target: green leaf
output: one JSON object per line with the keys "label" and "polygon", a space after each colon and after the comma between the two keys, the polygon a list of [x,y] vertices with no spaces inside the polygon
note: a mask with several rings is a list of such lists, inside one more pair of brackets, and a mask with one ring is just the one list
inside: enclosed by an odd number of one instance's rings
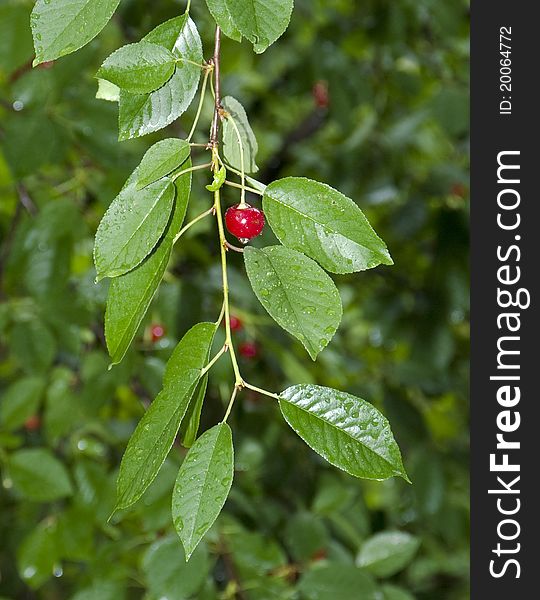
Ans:
{"label": "green leaf", "polygon": [[120,0],[53,0],[37,0],[31,15],[31,25],[36,55],[33,65],[53,60],[77,50],[85,45],[99,33],[111,18],[119,4]]}
{"label": "green leaf", "polygon": [[238,136],[231,120],[235,123],[239,133],[242,146],[245,172],[250,173],[258,172],[258,168],[255,162],[256,155],[258,151],[258,145],[254,134],[249,122],[244,108],[235,98],[228,96],[222,99],[222,105],[225,111],[222,128],[223,148],[223,154],[226,161],[233,167],[239,170],[242,166],[241,159],[241,148],[239,144]]}
{"label": "green leaf", "polygon": [[198,592],[202,586],[208,574],[210,568],[207,553],[203,548],[198,549],[187,564],[179,539],[175,536],[163,538],[153,543],[148,549],[143,558],[142,565],[149,591],[153,598],[168,598],[172,600],[199,597]]}
{"label": "green leaf", "polygon": [[150,42],[142,41],[140,42],[126,45],[118,49],[105,60],[98,71],[97,76],[110,82],[122,89],[137,94],[142,94],[151,92],[162,86],[171,76],[175,70],[176,58],[167,48]]}
{"label": "green leaf", "polygon": [[33,501],[46,502],[72,495],[72,486],[65,468],[52,454],[49,450],[36,448],[34,449],[24,449],[16,452],[10,456],[8,462],[9,472],[14,488],[26,498]]}
{"label": "green leaf", "polygon": [[114,199],[98,227],[95,240],[94,257],[98,280],[107,277],[116,277],[130,271],[143,261],[156,245],[164,232],[170,217],[174,205],[175,187],[170,179],[164,178],[141,190],[137,190],[137,170],[135,170],[118,196]]}
{"label": "green leaf", "polygon": [[111,102],[118,102],[120,94],[120,88],[117,86],[104,79],[98,79],[98,89],[96,93],[96,99],[104,100]]}
{"label": "green leaf", "polygon": [[389,584],[382,585],[382,589],[384,600],[415,600],[413,595],[407,591],[399,587]]}
{"label": "green leaf", "polygon": [[189,143],[184,140],[176,138],[170,138],[159,141],[149,148],[143,157],[137,171],[137,190],[149,185],[170,174],[181,165],[189,158],[191,149]]}
{"label": "green leaf", "polygon": [[208,382],[208,375],[207,373],[198,384],[195,392],[191,401],[187,412],[182,422],[180,430],[180,436],[181,442],[184,447],[189,448],[193,445],[197,437],[202,409]]}
{"label": "green leaf", "polygon": [[[191,173],[186,173],[175,180],[176,192],[176,200],[172,218],[163,239],[150,255],[143,262],[130,272],[112,280],[109,288],[105,318],[105,335],[113,366],[121,361],[134,338],[156,292],[171,256],[173,240],[183,224],[189,199],[191,187]],[[189,158],[184,164],[188,167],[192,164]]]}
{"label": "green leaf", "polygon": [[386,531],[377,534],[368,539],[363,545],[357,558],[356,564],[362,567],[374,574],[375,576],[384,578],[392,576],[405,568],[411,561],[419,548],[420,542],[417,537],[405,532],[395,531]]}
{"label": "green leaf", "polygon": [[21,379],[13,384],[3,392],[3,396],[0,406],[0,427],[9,431],[17,429],[24,424],[27,419],[35,414],[38,410],[40,402],[45,386],[45,380],[40,377],[34,377],[30,376]]}
{"label": "green leaf", "polygon": [[186,552],[186,559],[189,559],[197,545],[219,515],[231,488],[234,472],[234,465],[232,435],[230,428],[226,423],[222,422],[204,433],[195,443],[189,451],[180,468],[173,492],[172,511],[174,525]]}
{"label": "green leaf", "polygon": [[255,52],[262,53],[284,33],[289,24],[293,8],[293,0],[224,0],[237,30],[253,43]]}
{"label": "green leaf", "polygon": [[282,413],[287,422],[304,441],[316,452],[332,464],[357,477],[378,480],[383,480],[393,476],[399,476],[408,481],[402,462],[400,451],[395,441],[387,419],[369,403],[350,394],[325,387],[313,385],[295,385],[281,393],[279,402]]}
{"label": "green leaf", "polygon": [[339,292],[330,278],[316,263],[299,252],[280,246],[272,246],[261,250],[250,247],[245,247],[244,256],[247,273],[253,289],[261,303],[275,321],[284,329],[300,340],[313,360],[322,349],[327,345],[337,329],[342,315],[342,308]]}
{"label": "green leaf", "polygon": [[358,206],[350,199],[328,185],[304,178],[288,177],[272,183],[266,187],[263,198],[263,208],[269,224],[280,241],[286,246],[304,253],[314,259],[329,271],[337,273],[349,273],[372,268],[380,264],[393,264],[385,244],[377,235]]}
{"label": "green leaf", "polygon": [[117,484],[117,501],[115,510],[126,508],[138,500],[155,478],[167,455],[174,441],[183,418],[200,377],[202,368],[206,365],[208,356],[216,328],[215,323],[199,323],[189,330],[178,344],[167,364],[164,375],[163,388],[142,418],[130,439],[121,463]]}
{"label": "green leaf", "polygon": [[239,32],[234,23],[224,0],[206,0],[207,6],[212,16],[223,32],[226,36],[236,41],[240,42],[242,38],[242,34]]}
{"label": "green leaf", "polygon": [[350,599],[357,598],[363,600],[378,600],[379,596],[377,586],[371,577],[360,569],[354,566],[335,562],[311,569],[300,580],[298,588],[302,598],[306,600],[323,600]]}
{"label": "green leaf", "polygon": [[173,75],[162,87],[148,94],[134,94],[121,90],[119,108],[119,139],[124,140],[144,135],[163,128],[178,118],[190,105],[196,93],[202,69],[186,60],[201,64],[203,60],[201,40],[195,25],[188,15],[182,15],[160,25],[142,39],[143,41],[160,45],[171,51],[175,57],[188,59],[179,62]]}
{"label": "green leaf", "polygon": [[227,172],[225,166],[223,166],[216,172],[214,172],[213,181],[211,184],[205,186],[208,191],[214,192],[220,189],[223,185],[226,179]]}
{"label": "green leaf", "polygon": [[24,539],[17,550],[17,568],[20,576],[24,582],[32,588],[36,589],[42,585],[53,576],[54,570],[58,563],[59,555],[57,528],[55,523],[51,523],[50,520],[45,520]]}

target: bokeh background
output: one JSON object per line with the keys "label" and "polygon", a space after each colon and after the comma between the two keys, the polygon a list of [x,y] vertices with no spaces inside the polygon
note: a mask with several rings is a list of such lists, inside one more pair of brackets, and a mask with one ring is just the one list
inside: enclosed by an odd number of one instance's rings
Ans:
{"label": "bokeh background", "polygon": [[[388,245],[396,265],[336,278],[344,304],[344,320],[333,342],[313,364],[299,343],[274,326],[251,292],[237,254],[230,257],[233,313],[242,323],[236,342],[256,345],[256,353],[245,351],[241,366],[249,382],[277,391],[293,383],[310,382],[339,388],[373,402],[390,420],[413,485],[395,479],[381,483],[356,480],[324,463],[287,427],[272,400],[243,393],[232,416],[236,456],[235,483],[224,513],[187,566],[170,521],[171,486],[185,450],[175,447],[155,483],[138,504],[109,521],[119,460],[138,419],[159,388],[164,363],[182,334],[199,320],[216,320],[221,300],[216,237],[211,220],[194,227],[177,246],[174,261],[134,345],[123,363],[110,371],[102,333],[106,283],[93,284],[92,237],[104,211],[150,144],[167,135],[185,135],[193,119],[193,108],[164,132],[117,144],[117,105],[96,99],[95,70],[109,53],[184,10],[184,4],[173,0],[124,0],[115,18],[95,41],[79,52],[33,71],[29,15],[33,2],[0,0],[0,469],[0,598],[5,599],[84,600],[159,599],[458,600],[468,599],[468,54],[468,2],[429,0],[298,0],[289,30],[267,53],[257,57],[247,43],[223,42],[223,89],[244,103],[259,142],[259,179],[266,181],[292,174],[325,181],[356,200]],[[219,421],[230,393],[228,360],[216,365],[203,410],[203,429]],[[213,29],[204,1],[193,0],[192,12],[210,57]],[[193,216],[207,207],[206,176],[195,176],[190,211]],[[162,324],[166,336],[153,342],[150,324]],[[201,122],[209,123],[212,108],[208,102]],[[237,193],[226,191],[226,203],[237,202]],[[274,243],[270,230],[260,244]]]}

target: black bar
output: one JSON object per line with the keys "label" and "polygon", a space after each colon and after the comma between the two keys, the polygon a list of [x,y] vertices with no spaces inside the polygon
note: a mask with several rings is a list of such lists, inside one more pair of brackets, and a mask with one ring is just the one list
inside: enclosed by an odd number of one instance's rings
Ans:
{"label": "black bar", "polygon": [[[471,571],[473,600],[526,599],[540,596],[536,584],[540,572],[538,545],[539,532],[540,488],[539,416],[540,394],[537,376],[540,372],[540,332],[537,306],[540,274],[538,262],[540,241],[537,180],[540,172],[537,81],[540,33],[535,16],[536,4],[523,1],[477,0],[472,4],[471,81],[472,176],[471,183],[472,256],[471,335],[471,512]],[[495,455],[494,462],[503,466],[506,453],[510,465],[519,467],[519,471],[490,470],[490,455]],[[499,444],[520,443],[520,448],[497,448],[497,433],[504,435]],[[506,493],[489,493],[488,490],[504,489],[497,476],[510,488]],[[519,165],[519,169],[502,168],[497,175],[498,161],[507,165]],[[523,306],[502,307],[511,298]],[[520,378],[492,380],[491,376]],[[499,544],[506,553],[495,554]],[[524,308],[529,292],[531,306]],[[508,283],[517,277],[519,267],[520,281]],[[516,387],[522,395],[518,403]],[[500,512],[516,510],[515,515]],[[513,312],[515,317],[500,317]]]}

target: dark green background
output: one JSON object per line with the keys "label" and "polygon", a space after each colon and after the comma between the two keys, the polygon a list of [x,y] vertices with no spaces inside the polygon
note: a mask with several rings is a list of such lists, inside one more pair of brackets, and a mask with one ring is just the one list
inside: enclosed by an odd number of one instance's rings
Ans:
{"label": "dark green background", "polygon": [[[243,392],[231,418],[236,450],[236,479],[227,508],[188,565],[184,567],[181,546],[170,525],[170,491],[183,451],[175,447],[158,480],[137,505],[106,523],[113,504],[116,471],[130,433],[159,386],[164,363],[180,336],[196,321],[217,318],[221,301],[217,243],[211,220],[196,227],[178,244],[174,264],[126,361],[110,372],[102,334],[106,282],[95,285],[91,254],[96,223],[148,146],[165,135],[186,135],[194,108],[164,132],[117,144],[117,105],[95,99],[94,74],[105,56],[127,41],[135,41],[162,21],[182,12],[183,2],[124,0],[116,17],[88,47],[45,68],[28,69],[33,52],[29,24],[30,1],[0,1],[0,370],[2,407],[9,387],[23,380],[30,398],[10,416],[0,407],[0,598],[83,600],[219,598],[333,600],[463,600],[468,598],[468,48],[468,4],[435,0],[298,0],[289,31],[263,55],[255,56],[248,43],[223,42],[223,92],[237,97],[246,107],[259,142],[260,178],[266,181],[287,175],[301,175],[327,182],[356,200],[389,247],[396,265],[336,278],[344,304],[344,320],[332,343],[313,364],[300,344],[274,326],[251,292],[238,256],[230,257],[233,312],[245,323],[236,340],[257,342],[258,357],[241,363],[248,381],[278,392],[293,383],[310,382],[339,388],[371,401],[389,417],[413,485],[395,479],[382,483],[357,481],[324,463],[288,429],[273,401]],[[9,466],[23,448],[42,448],[63,463],[69,497],[51,502],[32,501],[31,485],[14,485]],[[353,565],[369,537],[387,530],[411,533],[413,556],[387,545],[388,558],[362,570]],[[232,379],[225,359],[213,371],[202,418],[205,429],[221,419]],[[205,56],[211,56],[212,25],[203,0],[193,0],[192,15],[205,42]],[[196,175],[190,209],[193,216],[208,206],[207,177]],[[311,88],[319,81],[328,82],[330,108],[317,108]],[[150,343],[148,323],[164,323],[168,335],[159,345]],[[20,425],[32,412],[40,415],[40,428],[33,430]],[[204,141],[211,108],[208,102],[197,141]],[[45,461],[36,459],[32,467],[44,477]],[[237,193],[226,191],[226,203],[237,202]],[[274,243],[269,230],[261,243]]]}

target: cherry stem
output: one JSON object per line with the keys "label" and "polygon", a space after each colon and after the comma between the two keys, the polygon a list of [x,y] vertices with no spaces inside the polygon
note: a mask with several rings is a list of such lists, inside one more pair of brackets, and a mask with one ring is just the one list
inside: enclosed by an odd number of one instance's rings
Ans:
{"label": "cherry stem", "polygon": [[226,344],[224,344],[224,345],[207,365],[203,368],[201,372],[200,377],[203,377],[212,367],[221,357],[226,351],[227,353],[228,348]]}
{"label": "cherry stem", "polygon": [[225,184],[231,187],[242,189],[249,192],[262,196],[264,196],[262,192],[254,188],[247,186],[235,183],[228,180],[225,180]]}
{"label": "cherry stem", "polygon": [[252,385],[244,381],[243,386],[246,388],[259,393],[266,396],[270,397],[274,399],[279,399],[279,395],[264,389]]}
{"label": "cherry stem", "polygon": [[206,89],[209,75],[210,75],[212,67],[208,65],[205,69],[200,99],[197,111],[192,127],[188,136],[186,140],[189,144],[194,134],[200,118],[206,94]]}
{"label": "cherry stem", "polygon": [[244,249],[233,245],[229,242],[226,239],[225,241],[225,245],[227,248],[239,253],[243,253],[244,251]]}
{"label": "cherry stem", "polygon": [[207,216],[214,212],[214,205],[206,211],[205,211],[196,217],[191,221],[184,226],[175,237],[173,241],[173,244],[177,242],[178,239],[190,228],[195,224]]}
{"label": "cherry stem", "polygon": [[236,384],[234,387],[232,394],[223,419],[222,421],[224,424],[227,420],[234,404],[235,399],[239,390],[243,387],[243,383],[242,385]]}

